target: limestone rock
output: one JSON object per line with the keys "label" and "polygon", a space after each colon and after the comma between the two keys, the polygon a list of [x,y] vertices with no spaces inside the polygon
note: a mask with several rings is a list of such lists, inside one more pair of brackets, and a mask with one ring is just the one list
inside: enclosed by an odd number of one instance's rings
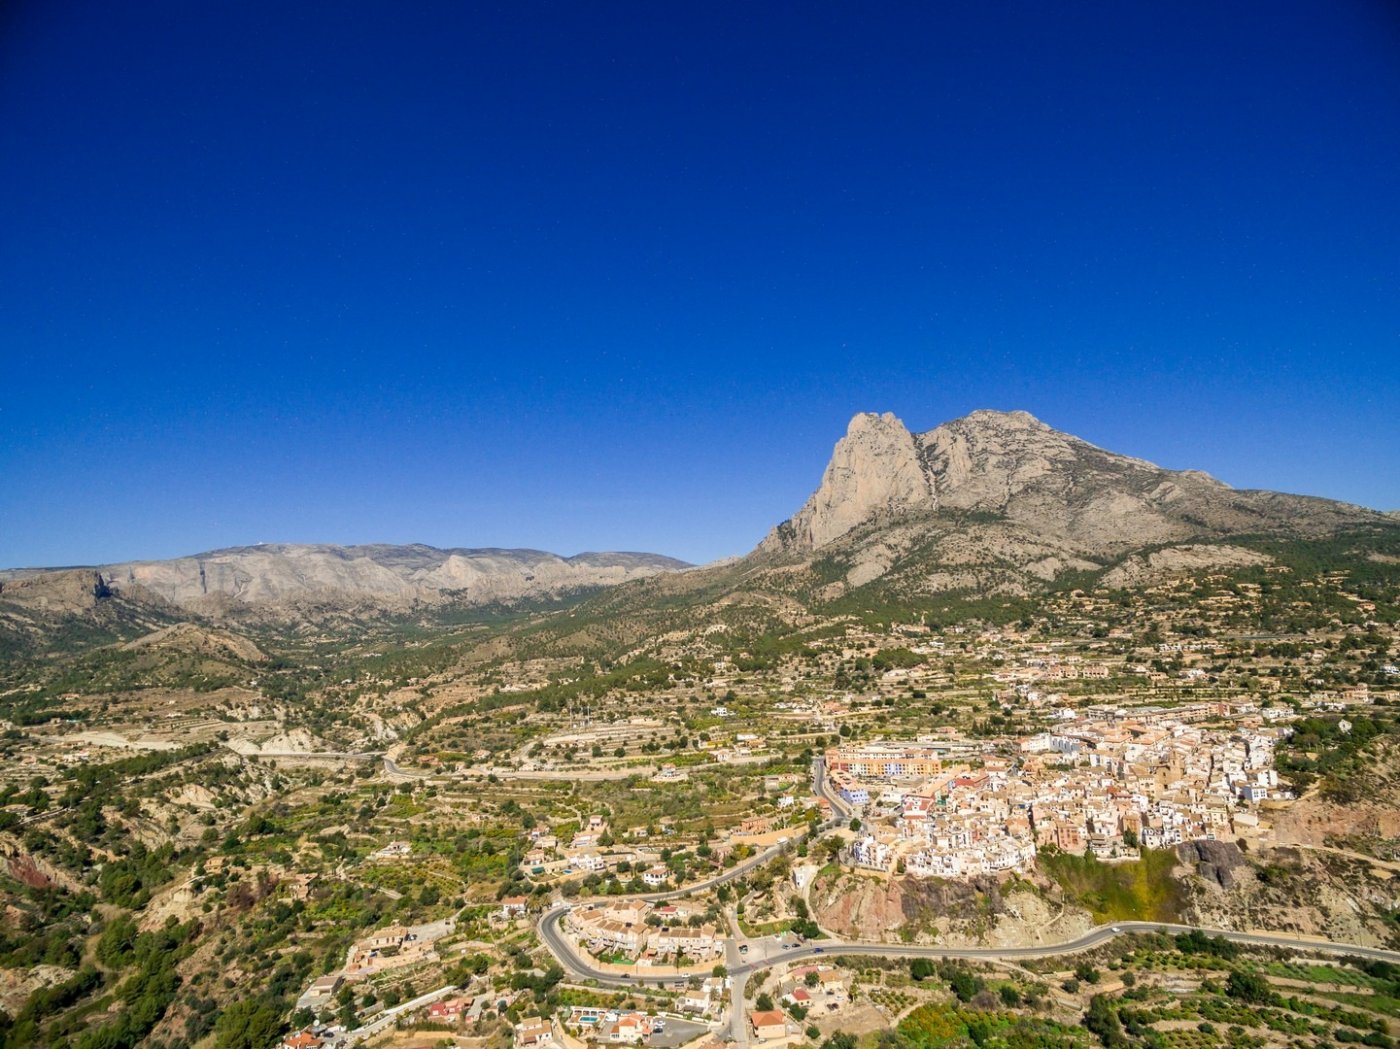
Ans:
{"label": "limestone rock", "polygon": [[61,601],[71,609],[114,592],[150,594],[173,605],[206,613],[241,607],[278,605],[302,601],[341,603],[361,600],[388,607],[453,599],[472,604],[556,596],[580,589],[605,586],[690,567],[684,562],[658,555],[635,553],[583,553],[570,558],[535,550],[489,549],[440,549],[423,545],[391,545],[265,544],[219,550],[170,560],[129,562],[67,572],[35,571],[0,573],[0,600]]}
{"label": "limestone rock", "polygon": [[0,600],[22,607],[56,613],[79,612],[90,608],[110,596],[110,591],[100,573],[93,569],[17,572],[7,579],[0,578]]}
{"label": "limestone rock", "polygon": [[1080,557],[1110,559],[1146,546],[1244,534],[1279,533],[1320,536],[1357,524],[1391,524],[1389,515],[1329,500],[1270,492],[1235,490],[1199,470],[1170,471],[1138,458],[1116,454],[1054,429],[1025,412],[981,410],[914,436],[892,415],[857,414],[835,451],[816,492],[792,518],[775,528],[758,548],[764,554],[798,554],[825,549],[865,529],[868,533],[902,517],[936,514],[968,534],[995,520],[1056,549],[1046,552],[1069,563]]}
{"label": "limestone rock", "polygon": [[860,413],[851,420],[846,436],[837,443],[818,490],[792,519],[773,531],[764,542],[764,549],[776,550],[791,546],[817,550],[862,524],[916,510],[935,508],[934,484],[912,434],[894,414]]}
{"label": "limestone rock", "polygon": [[191,623],[178,623],[160,629],[121,645],[124,651],[164,649],[195,653],[220,658],[231,656],[246,662],[264,662],[267,657],[252,641],[244,637],[223,631],[201,627]]}
{"label": "limestone rock", "polygon": [[1163,582],[1179,574],[1195,572],[1204,569],[1222,569],[1268,565],[1272,563],[1272,558],[1256,551],[1226,544],[1201,545],[1187,544],[1133,555],[1103,575],[1101,582],[1110,588],[1122,588]]}

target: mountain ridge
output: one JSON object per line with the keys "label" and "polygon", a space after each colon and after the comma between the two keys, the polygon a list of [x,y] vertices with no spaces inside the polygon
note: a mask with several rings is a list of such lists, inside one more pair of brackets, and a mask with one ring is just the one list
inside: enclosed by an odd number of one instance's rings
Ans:
{"label": "mountain ridge", "polygon": [[212,611],[231,605],[277,605],[305,599],[366,598],[393,606],[450,599],[470,604],[555,596],[572,591],[616,584],[660,572],[679,571],[693,566],[677,559],[651,553],[586,551],[567,557],[540,550],[503,548],[438,548],[422,544],[271,544],[222,548],[170,559],[125,561],[96,566],[0,570],[0,583],[14,584],[69,573],[94,573],[97,586],[120,590],[134,588],[178,607]]}
{"label": "mountain ridge", "polygon": [[810,553],[824,548],[861,527],[916,514],[955,511],[995,514],[1091,556],[1114,556],[1139,545],[1280,530],[1319,535],[1351,524],[1386,522],[1388,514],[1317,497],[1231,487],[1199,469],[1170,470],[1141,459],[1112,452],[1050,427],[1025,411],[1003,412],[983,409],[915,435],[893,414],[858,413],[836,445],[819,487],[797,513],[774,528],[756,549],[765,554]]}
{"label": "mountain ridge", "polygon": [[0,607],[18,601],[77,610],[94,602],[94,588],[117,591],[156,607],[216,617],[264,608],[295,616],[329,608],[396,611],[451,603],[482,606],[617,590],[588,602],[621,615],[643,614],[649,601],[661,607],[755,603],[789,616],[864,592],[885,603],[919,603],[934,594],[1026,595],[1074,575],[1110,586],[1133,585],[1176,572],[1269,564],[1269,556],[1241,548],[1269,538],[1310,539],[1361,529],[1398,535],[1396,515],[1316,497],[1230,487],[1201,470],[1167,470],[1143,459],[1113,453],[1050,426],[1026,412],[982,409],[915,435],[893,413],[857,413],[835,447],[815,493],[744,557],[699,567],[660,555],[630,552],[583,552],[567,557],[537,550],[501,548],[438,548],[422,544],[266,544],[226,548],[164,561],[132,561],[75,570],[66,579],[15,591],[15,581],[53,574],[43,569],[0,570]]}

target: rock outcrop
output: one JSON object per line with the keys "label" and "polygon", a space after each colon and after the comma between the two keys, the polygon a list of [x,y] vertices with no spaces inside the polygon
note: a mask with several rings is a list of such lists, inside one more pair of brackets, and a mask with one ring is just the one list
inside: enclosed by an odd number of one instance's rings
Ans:
{"label": "rock outcrop", "polygon": [[1226,544],[1188,544],[1133,555],[1104,574],[1101,583],[1111,588],[1123,588],[1160,583],[1180,574],[1208,570],[1220,571],[1234,568],[1266,566],[1272,563],[1272,558],[1259,552]]}
{"label": "rock outcrop", "polygon": [[866,522],[936,507],[933,480],[912,434],[894,414],[861,413],[852,418],[846,436],[837,443],[818,490],[792,519],[775,529],[764,542],[763,549],[778,550],[789,547],[818,549]]}
{"label": "rock outcrop", "polygon": [[190,623],[178,623],[152,632],[122,645],[122,650],[135,652],[161,650],[198,654],[219,658],[232,657],[245,662],[254,663],[266,661],[267,657],[251,640],[235,634],[203,627]]}
{"label": "rock outcrop", "polygon": [[758,548],[763,553],[801,554],[823,549],[854,533],[936,510],[943,517],[973,523],[1003,522],[1070,555],[1109,559],[1148,546],[1243,534],[1278,533],[1321,536],[1355,524],[1394,524],[1390,515],[1329,500],[1270,492],[1236,490],[1198,470],[1170,471],[1143,460],[1113,453],[1054,429],[1025,412],[981,410],[921,434],[911,434],[894,415],[858,414],[837,446],[817,491],[792,518],[775,528]]}
{"label": "rock outcrop", "polygon": [[14,575],[9,579],[0,578],[0,600],[13,605],[53,613],[73,613],[92,608],[99,602],[111,596],[111,591],[100,572],[90,568],[40,571]]}
{"label": "rock outcrop", "polygon": [[940,924],[946,929],[978,920],[1003,915],[1007,910],[998,879],[991,877],[980,877],[966,881],[922,880],[910,878],[879,879],[847,875],[821,878],[811,889],[811,898],[814,917],[822,927],[842,936],[869,938],[876,929],[880,937],[892,938],[909,929],[923,929],[930,935]]}
{"label": "rock outcrop", "polygon": [[1233,843],[1204,839],[1182,843],[1176,847],[1177,856],[1184,862],[1193,866],[1200,877],[1223,888],[1230,888],[1235,882],[1233,871],[1245,863],[1244,857],[1237,845]]}

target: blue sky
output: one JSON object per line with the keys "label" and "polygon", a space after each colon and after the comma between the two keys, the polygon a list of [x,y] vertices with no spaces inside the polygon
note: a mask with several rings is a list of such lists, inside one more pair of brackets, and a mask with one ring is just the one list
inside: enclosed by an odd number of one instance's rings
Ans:
{"label": "blue sky", "polygon": [[1019,408],[1103,446],[1229,481],[1400,508],[1400,14],[1390,2],[592,5],[47,3],[19,0],[0,16],[0,564],[67,564],[168,556],[254,541],[422,541],[440,545],[653,550],[698,561],[747,550],[808,496],[851,413],[891,409],[918,431],[980,407]]}

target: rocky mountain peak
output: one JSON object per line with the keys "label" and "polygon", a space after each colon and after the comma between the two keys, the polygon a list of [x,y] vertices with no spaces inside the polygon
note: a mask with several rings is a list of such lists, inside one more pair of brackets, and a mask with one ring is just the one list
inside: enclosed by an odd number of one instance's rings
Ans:
{"label": "rocky mountain peak", "polygon": [[1004,411],[989,409],[977,409],[959,421],[970,427],[981,427],[1011,431],[1015,430],[1030,431],[1052,431],[1050,427],[1025,410]]}
{"label": "rocky mountain peak", "polygon": [[902,433],[907,435],[909,432],[902,422],[891,412],[880,413],[870,412],[861,412],[855,414],[849,422],[847,432],[848,436],[866,432],[888,432],[896,435]]}
{"label": "rocky mountain peak", "polygon": [[1052,476],[1084,473],[1091,462],[1107,456],[1124,468],[1157,469],[1150,464],[1105,452],[1076,437],[1057,431],[1024,411],[1008,412],[981,410],[941,425],[917,438],[939,491],[940,505],[949,508],[1004,512],[1017,493],[1040,484]]}
{"label": "rocky mountain peak", "polygon": [[776,552],[793,546],[815,550],[870,520],[935,507],[934,486],[915,438],[893,413],[859,413],[851,420],[846,435],[836,445],[818,489],[794,518],[773,530],[760,548]]}
{"label": "rocky mountain peak", "polygon": [[837,444],[818,489],[797,514],[773,530],[758,549],[775,553],[815,551],[863,527],[922,512],[990,514],[1024,534],[1089,557],[1114,556],[1147,544],[1177,542],[1190,538],[1276,531],[1321,534],[1349,524],[1380,519],[1375,512],[1314,499],[1263,492],[1239,492],[1199,470],[1173,471],[1138,458],[1113,453],[1053,428],[1024,411],[979,410],[915,435],[893,414],[862,413],[852,419],[846,435]]}

